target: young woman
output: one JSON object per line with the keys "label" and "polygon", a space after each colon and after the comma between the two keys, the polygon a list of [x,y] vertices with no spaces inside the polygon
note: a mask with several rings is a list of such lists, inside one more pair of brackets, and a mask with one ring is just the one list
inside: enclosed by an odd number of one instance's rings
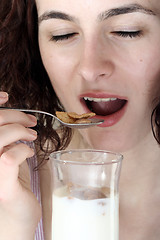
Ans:
{"label": "young woman", "polygon": [[[159,178],[160,166],[160,148],[154,137],[159,141],[159,128],[160,108],[159,104],[160,82],[160,2],[156,0],[135,1],[131,0],[94,0],[90,1],[72,0],[30,0],[26,1],[18,0],[2,0],[0,4],[0,55],[1,61],[0,74],[1,88],[0,103],[15,107],[35,108],[53,113],[57,110],[63,110],[80,113],[94,111],[98,118],[104,118],[104,123],[97,127],[80,130],[74,132],[69,148],[93,148],[121,152],[124,156],[120,185],[120,240],[151,240],[158,240],[160,236],[159,220],[160,216],[160,182]],[[37,138],[35,143],[38,159],[38,163],[42,161],[41,153],[45,152],[45,160],[50,151],[66,147],[71,137],[70,129],[63,129],[59,136],[55,130],[51,131],[51,119],[38,117],[37,136],[35,130],[29,128],[37,125],[35,117],[12,110],[0,110],[0,155],[0,238],[5,239],[33,239],[36,227],[41,216],[40,206],[30,188],[29,168],[31,160],[35,161],[35,155],[27,163],[24,159],[32,157],[33,152],[29,146],[33,146],[32,142]],[[39,190],[41,191],[43,223],[44,234],[37,235],[37,239],[49,239],[50,207],[49,203],[50,193],[45,187],[49,180],[49,172],[47,162],[38,170],[40,181]],[[30,142],[25,145],[23,141]],[[41,221],[39,227],[43,227]]]}

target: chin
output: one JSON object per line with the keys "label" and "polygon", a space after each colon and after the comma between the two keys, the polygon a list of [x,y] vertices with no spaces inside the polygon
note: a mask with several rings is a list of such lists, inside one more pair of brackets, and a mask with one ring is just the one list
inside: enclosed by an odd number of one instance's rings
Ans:
{"label": "chin", "polygon": [[101,129],[97,127],[97,132],[94,128],[94,132],[91,128],[87,130],[81,130],[81,133],[83,137],[90,147],[91,148],[97,149],[100,150],[104,150],[113,152],[122,153],[130,150],[133,146],[134,145],[130,142],[128,142],[128,139],[127,139],[120,134],[118,136],[117,132],[116,134],[106,131],[105,133],[104,129],[105,128]]}

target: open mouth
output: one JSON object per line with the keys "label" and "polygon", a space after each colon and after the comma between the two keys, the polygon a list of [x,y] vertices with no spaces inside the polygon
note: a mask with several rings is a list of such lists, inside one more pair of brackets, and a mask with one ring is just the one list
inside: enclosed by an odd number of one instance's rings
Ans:
{"label": "open mouth", "polygon": [[108,116],[113,114],[119,111],[124,107],[127,102],[128,101],[124,99],[114,98],[100,98],[84,97],[83,99],[85,103],[85,104],[90,111],[96,113],[96,115],[104,116]]}

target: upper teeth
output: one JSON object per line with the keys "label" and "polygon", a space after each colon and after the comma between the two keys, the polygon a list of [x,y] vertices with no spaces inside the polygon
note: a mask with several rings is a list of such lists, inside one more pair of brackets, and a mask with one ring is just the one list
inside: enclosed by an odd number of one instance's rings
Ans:
{"label": "upper teeth", "polygon": [[103,102],[114,101],[118,99],[116,98],[94,98],[88,97],[84,97],[84,100],[87,100],[97,102]]}

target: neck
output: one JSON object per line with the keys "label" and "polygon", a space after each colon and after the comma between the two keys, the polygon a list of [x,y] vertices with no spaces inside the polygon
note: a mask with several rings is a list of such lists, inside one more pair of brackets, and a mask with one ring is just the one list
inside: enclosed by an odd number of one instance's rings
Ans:
{"label": "neck", "polygon": [[[160,215],[158,210],[160,206],[160,179],[159,175],[160,171],[160,147],[153,138],[153,141],[145,141],[134,148],[133,150],[123,154],[124,158],[122,165],[122,169],[120,179],[120,230],[120,234],[123,240],[129,239],[151,239],[150,235],[151,233],[153,237],[153,228],[156,234],[160,235],[159,226],[158,224]],[[124,235],[124,230],[127,224],[128,228],[127,232]],[[129,238],[130,235],[134,237]],[[160,239],[158,237],[153,239]]]}
{"label": "neck", "polygon": [[144,139],[144,141],[135,146],[136,147],[127,152],[122,153],[124,157],[123,164],[122,162],[121,180],[121,184],[122,186],[127,184],[129,180],[130,183],[140,181],[147,184],[149,183],[145,180],[159,177],[160,165],[160,148],[158,144],[154,138],[153,137],[150,139]]}
{"label": "neck", "polygon": [[145,199],[145,203],[143,203],[143,207],[147,207],[148,204],[154,204],[154,201],[160,201],[160,189],[159,191],[160,180],[159,176],[160,170],[160,148],[156,141],[150,139],[150,141],[146,140],[142,143],[141,143],[129,152],[123,154],[124,158],[122,165],[120,180],[120,201],[122,208],[124,207],[125,211],[133,210],[138,209],[140,205]]}
{"label": "neck", "polygon": [[[146,137],[143,141],[139,142],[135,147],[128,151],[122,153],[124,157],[122,164],[122,167],[120,179],[120,189],[131,189],[136,186],[138,189],[138,183],[142,185],[143,186],[145,185],[149,187],[153,180],[153,179],[157,179],[159,182],[160,164],[160,148],[158,144],[151,134],[150,135]],[[68,148],[72,149],[75,148],[91,148],[84,140],[81,135],[78,131],[75,131],[75,133],[71,142],[71,143]]]}

